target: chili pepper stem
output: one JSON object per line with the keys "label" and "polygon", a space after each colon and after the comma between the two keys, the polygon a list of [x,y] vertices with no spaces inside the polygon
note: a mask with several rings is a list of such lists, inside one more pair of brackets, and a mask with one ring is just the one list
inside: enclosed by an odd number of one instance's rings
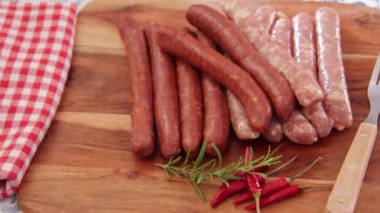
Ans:
{"label": "chili pepper stem", "polygon": [[301,186],[301,190],[304,191],[314,189],[330,189],[333,187],[329,186]]}
{"label": "chili pepper stem", "polygon": [[289,178],[289,182],[291,182],[295,179],[299,178],[300,177],[309,170],[317,163],[323,158],[321,157],[319,157],[316,159],[304,169],[300,172],[292,177]]}
{"label": "chili pepper stem", "polygon": [[279,144],[274,150],[273,150],[271,154],[272,154],[272,156],[286,144],[284,143]]}
{"label": "chili pepper stem", "polygon": [[261,193],[259,192],[257,192],[253,194],[253,197],[255,201],[256,205],[256,212],[259,213],[260,213],[260,195]]}
{"label": "chili pepper stem", "polygon": [[296,160],[299,156],[300,155],[297,155],[295,156],[288,161],[284,163],[280,166],[271,171],[270,170],[267,174],[266,172],[266,176],[269,176],[281,170],[289,165]]}
{"label": "chili pepper stem", "polygon": [[244,160],[244,164],[247,164],[250,160],[251,162],[253,151],[254,150],[250,149],[252,148],[247,146],[245,150]]}

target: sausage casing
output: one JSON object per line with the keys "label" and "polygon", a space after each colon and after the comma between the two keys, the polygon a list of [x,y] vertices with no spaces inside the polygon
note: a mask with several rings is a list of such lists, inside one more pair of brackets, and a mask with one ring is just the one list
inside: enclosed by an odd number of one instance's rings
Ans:
{"label": "sausage casing", "polygon": [[154,99],[154,111],[156,128],[161,154],[167,159],[179,155],[181,151],[180,120],[178,89],[177,88],[177,80],[174,61],[171,56],[161,50],[157,43],[157,31],[160,27],[157,23],[153,23],[145,30],[147,37],[150,50],[151,61],[153,77]]}
{"label": "sausage casing", "polygon": [[120,33],[125,46],[129,67],[131,73],[132,91],[132,121],[131,138],[132,152],[138,156],[143,157],[149,156],[153,154],[155,149],[154,118],[153,109],[153,98],[152,79],[152,75],[150,67],[149,56],[142,26],[131,18],[125,18],[120,28]]}

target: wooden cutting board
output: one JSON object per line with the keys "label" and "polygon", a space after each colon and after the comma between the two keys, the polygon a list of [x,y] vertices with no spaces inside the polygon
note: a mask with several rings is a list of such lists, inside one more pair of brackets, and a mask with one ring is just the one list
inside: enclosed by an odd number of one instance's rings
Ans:
{"label": "wooden cutting board", "polygon": [[[131,102],[130,73],[128,69],[123,45],[118,34],[117,23],[123,15],[129,15],[141,21],[155,21],[172,26],[180,26],[186,24],[183,12],[187,6],[197,1],[147,1],[125,1],[117,0],[101,1],[94,1],[79,15],[72,67],[59,110],[24,179],[18,195],[18,200],[24,212],[153,212],[202,212],[215,211],[206,203],[202,203],[190,183],[183,179],[167,179],[162,171],[153,164],[163,161],[158,154],[154,157],[142,160],[135,159],[130,153],[130,118]],[[334,132],[328,137],[311,146],[303,146],[286,142],[286,146],[280,151],[285,161],[298,153],[299,159],[291,166],[276,175],[281,176],[292,176],[320,155],[324,159],[311,171],[304,175],[298,182],[306,186],[332,186],[359,124],[367,114],[369,107],[366,91],[376,56],[380,51],[380,11],[359,6],[338,4],[293,2],[265,2],[290,15],[303,11],[313,13],[318,7],[329,6],[336,9],[340,14],[342,26],[341,30],[344,56],[344,61],[354,116],[354,126],[343,132]],[[380,137],[378,136],[357,205],[357,212],[380,212]],[[296,198],[284,201],[264,209],[264,212],[323,212],[330,189],[316,189],[308,191]],[[246,144],[252,145],[258,154],[263,154],[269,146],[267,142],[260,140],[242,143],[231,136],[231,143],[224,157],[226,163],[237,159]],[[230,199],[216,209],[221,212],[242,211],[242,206],[238,207],[233,206]],[[202,185],[209,201],[217,190],[218,185]],[[217,1],[200,1],[215,6]]]}

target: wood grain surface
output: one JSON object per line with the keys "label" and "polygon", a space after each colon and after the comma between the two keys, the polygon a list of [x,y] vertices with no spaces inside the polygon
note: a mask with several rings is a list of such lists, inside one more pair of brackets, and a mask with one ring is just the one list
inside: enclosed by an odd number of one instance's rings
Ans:
{"label": "wood grain surface", "polygon": [[[187,6],[195,2],[207,3],[216,6],[218,1],[165,1],[146,0],[142,1],[99,0],[93,2],[80,13],[77,24],[74,53],[71,70],[59,110],[24,179],[18,194],[18,200],[21,207],[25,212],[206,212],[216,211],[223,212],[242,211],[242,206],[236,208],[229,200],[214,210],[206,203],[202,203],[190,183],[183,179],[167,179],[162,171],[153,165],[158,162],[164,162],[159,155],[143,160],[135,159],[130,152],[130,115],[131,107],[130,74],[127,68],[126,54],[118,33],[117,25],[122,16],[129,15],[141,21],[155,21],[172,26],[187,26],[183,12]],[[319,156],[323,157],[322,161],[306,174],[298,182],[306,186],[332,186],[359,124],[368,113],[369,107],[366,91],[377,53],[380,52],[380,11],[359,6],[338,4],[293,2],[267,2],[291,16],[301,11],[314,12],[319,6],[329,6],[335,8],[340,14],[344,62],[354,117],[354,126],[343,132],[334,132],[328,137],[311,146],[298,145],[287,142],[281,153],[286,161],[297,154],[301,157],[290,167],[277,174],[281,176],[290,176],[301,170],[307,164]],[[359,197],[356,212],[380,212],[380,136],[378,136]],[[264,209],[263,212],[323,212],[331,189],[312,189],[296,198],[284,201]],[[247,143],[239,143],[232,134],[228,150],[224,156],[226,163],[236,160]],[[260,155],[265,152],[269,144],[261,139],[249,142]],[[208,201],[219,188],[216,184],[203,185]],[[257,7],[256,2],[251,7]]]}

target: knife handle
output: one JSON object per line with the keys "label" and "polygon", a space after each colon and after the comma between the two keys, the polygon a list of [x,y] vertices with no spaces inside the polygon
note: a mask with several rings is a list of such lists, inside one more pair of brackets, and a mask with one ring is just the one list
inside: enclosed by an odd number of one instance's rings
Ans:
{"label": "knife handle", "polygon": [[353,141],[344,161],[336,180],[332,191],[327,202],[326,212],[333,213],[350,213],[354,212],[355,205],[357,200],[370,157],[376,137],[377,131],[377,125],[362,122],[360,125]]}

